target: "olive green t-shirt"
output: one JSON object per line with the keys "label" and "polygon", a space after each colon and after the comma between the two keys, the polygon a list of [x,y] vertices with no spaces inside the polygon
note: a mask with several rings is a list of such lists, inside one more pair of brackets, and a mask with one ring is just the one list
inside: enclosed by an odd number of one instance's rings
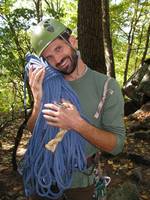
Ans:
{"label": "olive green t-shirt", "polygon": [[[73,88],[77,95],[80,101],[81,108],[83,115],[85,115],[90,123],[96,127],[116,134],[117,138],[117,143],[116,147],[112,150],[111,154],[115,155],[122,151],[123,146],[125,138],[125,129],[123,120],[124,112],[124,103],[121,91],[118,84],[115,79],[111,78],[108,84],[107,95],[100,114],[97,120],[94,116],[97,110],[98,110],[98,106],[102,98],[104,89],[104,85],[109,76],[104,75],[89,68],[86,73],[83,77],[73,81],[68,81],[69,85]],[[73,180],[72,187],[85,187],[91,184],[93,180],[93,176],[88,176],[81,172],[76,172],[73,176]],[[86,149],[86,155],[87,157],[99,151],[95,146],[91,144],[87,140]]]}

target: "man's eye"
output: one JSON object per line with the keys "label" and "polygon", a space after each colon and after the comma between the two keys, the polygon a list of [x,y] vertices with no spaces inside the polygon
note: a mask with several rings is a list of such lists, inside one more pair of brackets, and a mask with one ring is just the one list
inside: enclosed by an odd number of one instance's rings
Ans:
{"label": "man's eye", "polygon": [[52,58],[52,56],[47,56],[46,59],[48,61],[50,61]]}
{"label": "man's eye", "polygon": [[56,49],[57,52],[61,51],[62,49],[61,45],[60,47],[59,45]]}

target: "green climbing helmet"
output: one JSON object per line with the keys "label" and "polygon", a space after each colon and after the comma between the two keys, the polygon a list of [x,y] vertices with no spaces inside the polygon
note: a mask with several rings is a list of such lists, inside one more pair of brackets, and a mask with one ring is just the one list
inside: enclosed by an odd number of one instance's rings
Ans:
{"label": "green climbing helmet", "polygon": [[42,21],[35,26],[31,32],[30,39],[32,47],[35,52],[38,56],[40,56],[44,49],[54,40],[62,33],[68,28],[61,23],[54,19],[48,19],[43,21]]}

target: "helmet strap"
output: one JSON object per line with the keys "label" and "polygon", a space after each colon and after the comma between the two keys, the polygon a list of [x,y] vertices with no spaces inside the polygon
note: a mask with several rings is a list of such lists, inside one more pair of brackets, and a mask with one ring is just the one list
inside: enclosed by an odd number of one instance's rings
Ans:
{"label": "helmet strap", "polygon": [[59,37],[61,37],[66,43],[66,44],[76,52],[78,57],[77,66],[76,65],[77,69],[77,74],[79,74],[78,66],[79,64],[79,58],[81,58],[81,56],[80,51],[76,49],[72,46],[68,40],[66,40],[60,33]]}
{"label": "helmet strap", "polygon": [[[73,49],[73,50],[77,52],[78,50],[73,47],[67,39],[64,38],[66,37],[64,37],[60,34],[59,36],[65,41],[67,45]],[[77,55],[79,55],[78,52]]]}

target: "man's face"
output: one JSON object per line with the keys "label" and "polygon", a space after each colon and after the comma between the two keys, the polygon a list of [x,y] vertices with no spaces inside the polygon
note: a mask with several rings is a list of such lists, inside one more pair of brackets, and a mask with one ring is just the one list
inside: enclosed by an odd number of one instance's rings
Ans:
{"label": "man's face", "polygon": [[62,72],[63,74],[68,75],[72,73],[75,69],[77,65],[78,56],[76,50],[75,50],[68,45],[65,41],[60,39],[56,39],[43,51],[42,55],[48,62],[50,64],[55,68]]}

